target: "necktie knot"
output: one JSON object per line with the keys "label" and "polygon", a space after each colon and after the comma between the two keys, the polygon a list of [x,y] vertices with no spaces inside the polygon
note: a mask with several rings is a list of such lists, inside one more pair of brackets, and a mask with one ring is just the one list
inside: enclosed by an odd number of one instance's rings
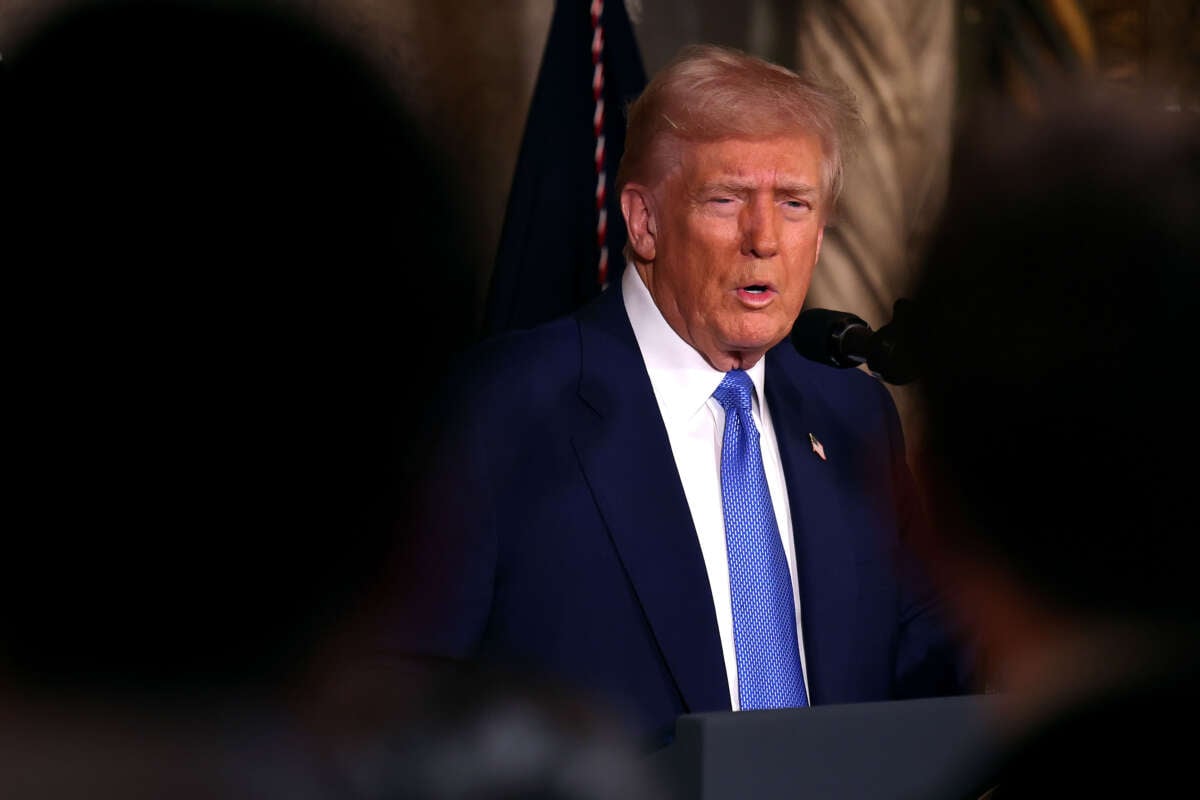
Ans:
{"label": "necktie knot", "polygon": [[718,400],[727,412],[733,409],[739,409],[747,413],[750,412],[753,393],[753,383],[746,371],[734,369],[727,372],[718,387],[713,393],[713,397]]}

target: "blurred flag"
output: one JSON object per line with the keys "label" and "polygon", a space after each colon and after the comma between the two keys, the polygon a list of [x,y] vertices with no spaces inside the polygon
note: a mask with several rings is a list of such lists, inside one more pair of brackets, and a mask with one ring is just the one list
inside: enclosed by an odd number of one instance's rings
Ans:
{"label": "blurred flag", "polygon": [[627,237],[613,184],[624,143],[624,108],[645,87],[646,75],[624,0],[557,0],[522,141],[490,283],[483,321],[484,336],[510,329],[525,328],[572,311],[619,278],[624,265],[621,252]]}

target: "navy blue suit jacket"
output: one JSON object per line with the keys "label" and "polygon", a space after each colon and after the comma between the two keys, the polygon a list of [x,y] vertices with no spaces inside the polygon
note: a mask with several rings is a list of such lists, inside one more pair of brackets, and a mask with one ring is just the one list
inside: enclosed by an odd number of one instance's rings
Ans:
{"label": "navy blue suit jacket", "polygon": [[[638,733],[657,743],[669,740],[677,714],[730,708],[728,684],[705,564],[654,393],[616,284],[576,313],[533,329],[492,338],[470,354],[451,382],[439,450],[430,464],[401,580],[405,600],[388,623],[391,642],[407,654],[483,660],[568,683],[627,712]],[[786,341],[766,354],[765,389],[779,443],[794,526],[807,674],[812,704],[827,704],[961,693],[971,690],[960,654],[938,619],[932,596],[901,576],[905,538],[922,517],[905,457],[899,418],[887,388],[861,370],[840,370],[805,360]],[[823,444],[827,461],[814,454],[810,432]]]}

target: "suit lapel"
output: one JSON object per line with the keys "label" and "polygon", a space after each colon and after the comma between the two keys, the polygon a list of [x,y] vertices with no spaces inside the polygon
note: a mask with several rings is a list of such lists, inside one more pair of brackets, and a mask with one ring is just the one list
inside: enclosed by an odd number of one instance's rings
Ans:
{"label": "suit lapel", "polygon": [[847,501],[837,482],[838,473],[836,448],[823,459],[815,452],[809,433],[814,434],[823,447],[838,441],[831,417],[823,412],[819,403],[806,398],[801,383],[805,368],[784,370],[779,362],[800,356],[786,350],[792,346],[786,341],[768,353],[765,388],[785,474],[794,536],[807,676],[812,703],[821,703],[826,688],[838,684],[839,677],[849,673],[853,647],[850,634],[856,602],[853,549],[838,521],[840,504]]}
{"label": "suit lapel", "polygon": [[690,712],[729,709],[730,702],[711,591],[696,533],[651,384],[621,301],[619,284],[615,284],[578,315],[581,338],[580,406],[573,424],[573,442],[596,503],[677,686],[685,708]]}

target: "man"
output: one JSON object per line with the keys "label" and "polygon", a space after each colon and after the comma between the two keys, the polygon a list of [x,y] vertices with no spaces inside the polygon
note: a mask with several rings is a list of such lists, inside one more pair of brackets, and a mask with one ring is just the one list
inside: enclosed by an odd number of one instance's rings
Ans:
{"label": "man", "polygon": [[[906,568],[905,539],[921,520],[896,411],[885,387],[862,371],[840,371],[802,360],[786,340],[803,302],[842,176],[843,133],[857,118],[842,96],[770,63],[727,48],[700,46],[687,49],[653,79],[632,107],[618,185],[629,238],[623,281],[568,318],[487,341],[461,364],[439,423],[444,434],[415,507],[419,531],[396,579],[404,597],[387,624],[392,645],[407,655],[478,659],[569,684],[616,706],[651,747],[668,742],[681,712],[878,700],[961,692],[971,688],[964,658],[940,624],[933,599]],[[757,484],[769,487],[769,505],[755,497],[755,534],[767,527],[763,551],[733,565],[727,554],[746,554],[725,517],[751,501],[726,494],[741,478],[723,476],[726,420],[745,413],[762,432]],[[728,376],[755,398],[745,411],[729,411],[712,395]],[[783,674],[751,663],[755,649],[782,645]],[[768,562],[779,568],[779,581],[762,590],[741,583],[761,577]],[[753,646],[746,637],[769,626],[771,633]],[[750,619],[740,612],[750,607],[769,616]]]}
{"label": "man", "polygon": [[1169,110],[1153,93],[1087,84],[1048,88],[1042,84],[1034,108],[991,102],[961,131],[947,211],[915,294],[914,351],[921,355],[921,394],[927,438],[918,449],[936,537],[921,547],[966,625],[978,635],[989,684],[999,690],[995,724],[1002,747],[953,781],[946,797],[975,798],[990,789],[992,798],[1087,796],[1167,797],[1193,782],[1194,742],[1187,733],[1200,709],[1200,634],[1192,540],[1196,533],[1195,470],[1186,464],[1200,442],[1187,350],[1200,310],[1200,119],[1193,110]]}

